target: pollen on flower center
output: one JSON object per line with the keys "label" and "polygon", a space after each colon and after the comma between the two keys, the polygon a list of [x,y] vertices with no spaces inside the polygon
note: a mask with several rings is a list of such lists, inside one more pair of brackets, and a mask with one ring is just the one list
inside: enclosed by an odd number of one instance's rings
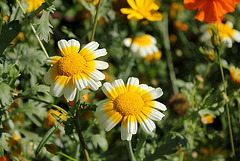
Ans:
{"label": "pollen on flower center", "polygon": [[61,59],[59,60],[58,69],[60,74],[63,75],[67,76],[71,76],[75,74],[78,74],[82,72],[86,66],[86,60],[79,54],[71,54],[67,56],[65,56]]}
{"label": "pollen on flower center", "polygon": [[137,94],[132,92],[126,92],[120,95],[113,101],[114,107],[116,110],[117,111],[124,116],[131,114],[135,115],[136,114],[142,111],[142,110],[144,106],[144,102],[141,97]]}

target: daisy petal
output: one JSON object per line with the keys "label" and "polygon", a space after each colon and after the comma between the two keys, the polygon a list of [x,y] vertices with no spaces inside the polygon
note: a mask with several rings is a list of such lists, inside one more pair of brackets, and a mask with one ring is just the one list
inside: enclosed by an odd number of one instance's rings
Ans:
{"label": "daisy petal", "polygon": [[91,71],[93,72],[89,73],[89,76],[96,80],[104,80],[105,79],[105,75],[101,72],[98,70],[94,70],[96,71]]}
{"label": "daisy petal", "polygon": [[99,86],[99,83],[98,83],[94,80],[92,78],[88,78],[88,84],[89,88],[95,91],[99,89],[98,88],[102,85]]}
{"label": "daisy petal", "polygon": [[144,114],[140,113],[137,115],[137,119],[142,129],[147,133],[149,133],[153,131],[156,127],[156,126],[153,121],[145,116]]}
{"label": "daisy petal", "polygon": [[122,121],[121,128],[121,139],[124,140],[130,141],[132,138],[132,134],[128,133],[127,120],[128,120],[127,117],[124,117]]}
{"label": "daisy petal", "polygon": [[162,111],[166,111],[167,109],[165,105],[157,101],[149,101],[144,103],[147,104],[145,105],[156,108],[157,109]]}
{"label": "daisy petal", "polygon": [[69,101],[73,101],[75,97],[76,93],[76,88],[73,83],[73,80],[70,78],[69,77],[68,82],[64,88],[64,92],[62,93],[64,93],[64,97]]}
{"label": "daisy petal", "polygon": [[107,62],[96,60],[96,62],[95,60],[96,64],[95,68],[98,69],[103,70],[108,68],[109,66]]}
{"label": "daisy petal", "polygon": [[145,102],[148,101],[152,101],[150,100],[156,99],[162,96],[163,94],[163,92],[161,88],[157,88],[155,89],[151,91],[150,91],[144,95],[142,97]]}
{"label": "daisy petal", "polygon": [[80,43],[76,40],[72,39],[67,42],[67,41],[63,39],[59,41],[58,42],[58,46],[61,52],[62,56],[66,56],[70,54],[77,53],[78,53],[78,52],[80,48]]}
{"label": "daisy petal", "polygon": [[79,91],[80,91],[86,87],[83,82],[82,77],[79,75],[74,75],[73,78],[74,85],[76,86]]}
{"label": "daisy petal", "polygon": [[101,122],[101,125],[105,130],[106,131],[108,132],[109,131],[119,123],[122,119],[122,115],[121,115],[118,113],[112,110],[111,112],[107,112],[108,118],[109,119],[105,120],[102,124]]}
{"label": "daisy petal", "polygon": [[106,82],[105,82],[102,87],[102,90],[103,92],[109,99],[114,100],[118,95],[117,91],[115,89],[110,83]]}
{"label": "daisy petal", "polygon": [[135,92],[137,89],[138,91],[139,85],[139,79],[134,77],[130,77],[127,82],[127,83],[126,87],[128,91]]}
{"label": "daisy petal", "polygon": [[90,42],[85,46],[83,47],[86,48],[91,51],[95,51],[99,46],[99,44],[97,42],[94,41]]}
{"label": "daisy petal", "polygon": [[128,133],[132,134],[136,134],[137,132],[137,120],[135,116],[131,115],[130,114],[127,118],[127,125]]}
{"label": "daisy petal", "polygon": [[149,107],[145,107],[143,111],[144,114],[151,119],[155,121],[160,121],[165,115],[160,112],[157,110]]}
{"label": "daisy petal", "polygon": [[63,93],[63,91],[68,79],[68,77],[64,76],[59,76],[56,81],[52,84],[50,90],[50,94],[56,97],[60,97]]}
{"label": "daisy petal", "polygon": [[126,88],[122,79],[117,79],[119,80],[115,80],[112,84],[113,88],[114,87],[118,94],[120,94],[126,92]]}
{"label": "daisy petal", "polygon": [[236,30],[235,31],[233,37],[233,38],[236,42],[240,42],[240,32]]}
{"label": "daisy petal", "polygon": [[62,58],[63,57],[57,56],[52,56],[54,57],[50,57],[45,60],[45,63],[49,65],[52,64],[54,64]]}
{"label": "daisy petal", "polygon": [[49,71],[48,69],[48,71],[44,76],[44,82],[49,85],[55,82],[51,79],[50,69]]}
{"label": "daisy petal", "polygon": [[99,49],[93,52],[94,56],[94,58],[99,58],[97,57],[105,56],[107,53],[106,49]]}

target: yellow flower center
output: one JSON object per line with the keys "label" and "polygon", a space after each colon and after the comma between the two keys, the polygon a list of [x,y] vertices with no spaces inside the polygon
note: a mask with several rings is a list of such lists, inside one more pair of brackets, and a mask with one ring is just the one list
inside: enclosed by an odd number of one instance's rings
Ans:
{"label": "yellow flower center", "polygon": [[134,115],[142,111],[142,110],[144,106],[144,102],[141,97],[137,94],[132,92],[126,92],[120,95],[113,101],[114,107],[116,110],[117,111],[124,116],[131,114]]}
{"label": "yellow flower center", "polygon": [[136,44],[140,46],[146,46],[151,45],[152,41],[151,43],[151,40],[148,35],[142,35],[144,36],[137,37],[134,39],[133,44]]}
{"label": "yellow flower center", "polygon": [[79,54],[72,54],[65,56],[61,59],[59,60],[58,69],[60,74],[62,75],[69,76],[69,77],[74,75],[75,74],[79,74],[85,69],[86,65],[86,60]]}

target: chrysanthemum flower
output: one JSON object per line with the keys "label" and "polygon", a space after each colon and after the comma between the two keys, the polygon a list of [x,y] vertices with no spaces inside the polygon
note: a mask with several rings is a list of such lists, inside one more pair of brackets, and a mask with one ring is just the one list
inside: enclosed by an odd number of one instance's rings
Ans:
{"label": "chrysanthemum flower", "polygon": [[[156,39],[153,36],[146,34],[145,35],[137,37],[135,37],[133,43],[131,38],[125,38],[123,42],[125,46],[130,47],[131,45],[131,51],[137,55],[137,56],[144,57],[144,58],[148,56],[148,55],[152,55],[160,52],[157,47],[156,45],[157,43]],[[132,46],[131,44],[132,42]]]}
{"label": "chrysanthemum flower", "polygon": [[50,94],[54,96],[59,97],[64,94],[64,96],[67,100],[72,101],[75,97],[76,91],[77,89],[81,91],[83,89],[88,85],[92,90],[96,90],[102,85],[100,81],[104,79],[105,75],[98,70],[98,69],[102,70],[108,68],[108,63],[94,59],[107,54],[106,49],[100,49],[96,50],[99,45],[97,42],[91,42],[87,44],[84,48],[79,51],[80,47],[80,43],[73,39],[68,41],[64,40],[61,40],[57,43],[63,57],[59,56],[54,56],[47,59],[45,63],[53,65],[49,70],[44,77],[46,84],[51,84]]}
{"label": "chrysanthemum flower", "polygon": [[230,76],[233,82],[240,86],[240,68],[239,68],[232,66],[230,68]]}
{"label": "chrysanthemum flower", "polygon": [[154,0],[127,0],[127,1],[131,8],[122,8],[121,11],[124,14],[128,14],[127,18],[130,19],[138,19],[136,20],[146,19],[150,21],[158,21],[162,20],[163,16],[163,14],[159,12],[155,12],[159,9],[160,3],[159,5],[154,2]]}
{"label": "chrysanthemum flower", "polygon": [[208,23],[212,23],[210,22],[217,23],[221,23],[224,14],[226,14],[230,12],[234,12],[236,5],[236,4],[240,2],[240,0],[184,0],[183,2],[186,9],[189,10],[194,10],[198,9],[198,12],[194,19],[196,19],[200,21],[204,21]]}
{"label": "chrysanthemum flower", "polygon": [[156,121],[160,121],[164,116],[159,110],[165,111],[167,106],[157,101],[153,100],[161,97],[163,93],[161,88],[153,88],[145,84],[139,84],[139,78],[129,77],[126,87],[125,86],[123,80],[121,79],[116,80],[111,84],[107,82],[103,84],[102,89],[103,93],[111,100],[101,104],[97,107],[96,111],[96,115],[99,121],[101,127],[102,127],[107,131],[109,131],[121,121],[122,121],[121,126],[121,140],[131,140],[133,134],[137,134],[137,121],[146,133],[150,133],[154,130],[156,126],[152,120]]}
{"label": "chrysanthemum flower", "polygon": [[43,2],[44,4],[45,0],[24,0],[22,1],[26,1],[29,5],[26,9],[30,12],[35,10],[42,5]]}
{"label": "chrysanthemum flower", "polygon": [[211,39],[212,33],[212,27],[213,27],[217,28],[215,29],[218,30],[219,34],[222,39],[222,40],[226,45],[229,48],[233,47],[232,46],[232,41],[235,40],[236,42],[240,42],[240,32],[234,29],[233,28],[233,24],[229,21],[225,22],[227,23],[222,23],[216,24],[212,25],[214,24],[208,24],[203,25],[200,29],[201,32],[203,32],[203,35],[201,36],[201,40],[204,42]]}

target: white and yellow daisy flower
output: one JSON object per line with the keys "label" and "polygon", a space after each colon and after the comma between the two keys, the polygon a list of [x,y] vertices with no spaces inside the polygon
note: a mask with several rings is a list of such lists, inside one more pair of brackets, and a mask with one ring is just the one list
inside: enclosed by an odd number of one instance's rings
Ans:
{"label": "white and yellow daisy flower", "polygon": [[[237,30],[233,29],[233,25],[232,22],[228,21],[225,23],[214,24],[216,29],[217,31],[218,29],[219,34],[222,39],[222,40],[228,48],[231,48],[232,46],[233,40],[237,42],[240,42],[240,32]],[[213,24],[206,24],[202,26],[201,25],[200,31],[204,33],[203,34],[200,39],[201,39],[201,41],[205,42],[211,39],[212,33],[212,28]]]}
{"label": "white and yellow daisy flower", "polygon": [[58,41],[58,46],[60,50],[63,57],[59,56],[55,56],[47,58],[46,63],[52,65],[51,67],[44,77],[45,83],[50,85],[51,83],[50,94],[54,96],[59,97],[64,94],[64,96],[67,100],[72,101],[75,97],[76,91],[77,89],[81,91],[83,89],[88,85],[91,90],[96,90],[103,84],[99,81],[105,79],[105,75],[97,69],[103,70],[108,68],[108,63],[94,59],[107,54],[106,49],[97,49],[100,45],[96,42],[92,42],[88,43],[85,47],[80,50],[80,43],[74,39],[68,40],[70,41],[62,40]]}
{"label": "white and yellow daisy flower", "polygon": [[153,100],[162,96],[163,93],[161,88],[153,88],[145,84],[139,84],[139,78],[130,77],[127,82],[127,84],[125,87],[123,80],[121,79],[116,80],[111,84],[107,82],[103,84],[102,89],[104,93],[110,100],[110,101],[102,103],[97,107],[96,111],[96,115],[99,121],[101,127],[102,127],[107,131],[109,131],[121,121],[122,121],[121,126],[121,140],[131,140],[133,134],[137,134],[137,121],[146,133],[152,132],[156,128],[155,124],[152,120],[156,121],[160,121],[164,116],[164,114],[157,110],[166,111],[166,106],[160,102]]}
{"label": "white and yellow daisy flower", "polygon": [[[146,34],[145,35],[137,37],[135,37],[133,43],[131,38],[125,38],[123,42],[125,46],[130,47],[131,45],[131,51],[136,54],[136,55],[144,58],[148,56],[149,55],[153,55],[160,52],[157,47],[156,45],[157,43],[156,39],[153,36]],[[132,46],[131,44],[132,42]]]}

